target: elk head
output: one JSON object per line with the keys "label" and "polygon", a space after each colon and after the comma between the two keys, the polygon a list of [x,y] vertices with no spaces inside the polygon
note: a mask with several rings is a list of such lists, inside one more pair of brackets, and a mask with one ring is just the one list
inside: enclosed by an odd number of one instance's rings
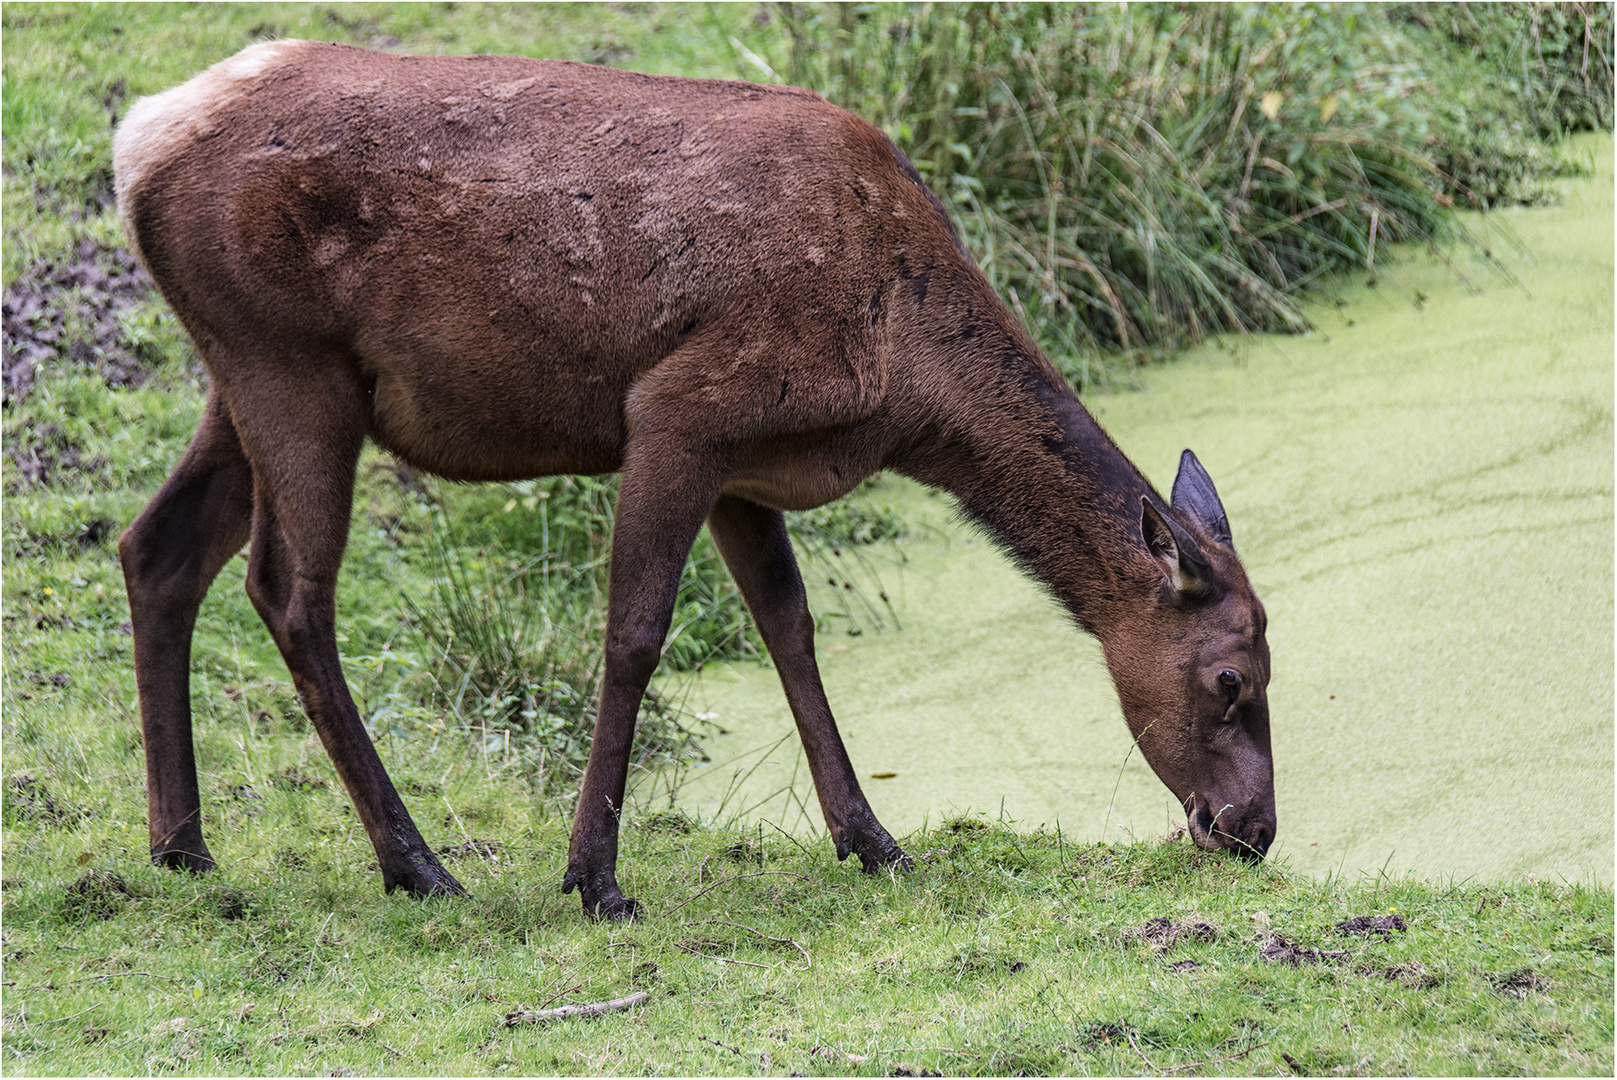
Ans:
{"label": "elk head", "polygon": [[1209,476],[1191,451],[1183,452],[1169,507],[1161,507],[1148,495],[1141,498],[1141,530],[1152,565],[1145,613],[1103,637],[1108,665],[1115,681],[1126,720],[1149,765],[1186,808],[1189,833],[1199,848],[1229,850],[1253,860],[1262,859],[1276,836],[1276,816],[1267,691],[1270,673],[1265,614],[1233,549],[1227,517]]}

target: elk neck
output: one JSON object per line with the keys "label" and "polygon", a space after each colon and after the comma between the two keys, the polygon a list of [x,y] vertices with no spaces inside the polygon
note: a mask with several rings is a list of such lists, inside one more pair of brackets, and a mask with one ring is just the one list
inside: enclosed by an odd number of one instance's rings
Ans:
{"label": "elk neck", "polygon": [[955,494],[964,513],[1050,591],[1086,630],[1102,635],[1159,588],[1160,574],[1140,535],[1141,497],[1149,494],[1160,507],[1164,502],[1085,408],[973,267],[948,300],[914,309],[915,320],[895,335],[895,343],[919,370],[926,404],[919,412],[930,420],[891,465],[898,471]]}

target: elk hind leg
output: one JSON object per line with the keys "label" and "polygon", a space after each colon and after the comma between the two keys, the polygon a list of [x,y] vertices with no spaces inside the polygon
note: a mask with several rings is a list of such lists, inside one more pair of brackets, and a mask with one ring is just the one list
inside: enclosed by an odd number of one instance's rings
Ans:
{"label": "elk hind leg", "polygon": [[364,389],[335,374],[330,379],[282,378],[258,400],[274,403],[274,414],[254,417],[265,422],[261,432],[247,419],[242,435],[253,464],[255,486],[247,592],[283,656],[312,723],[345,786],[375,849],[387,892],[402,888],[415,895],[465,895],[464,889],[433,855],[403,804],[365,728],[342,673],[336,642],[335,609],[337,579],[346,544],[355,468],[366,430]]}
{"label": "elk hind leg", "polygon": [[192,734],[189,675],[192,636],[198,610],[215,576],[248,539],[252,502],[252,474],[227,408],[216,392],[209,397],[202,422],[177,467],[119,540],[119,553],[131,615],[136,677],[146,762],[151,855],[155,863],[176,869],[209,870],[216,864],[203,839],[200,800]]}
{"label": "elk hind leg", "polygon": [[858,782],[825,695],[814,654],[814,622],[781,512],[727,494],[719,499],[709,520],[709,529],[745,599],[774,662],[795,720],[820,803],[839,858],[857,854],[866,873],[890,865],[910,866],[910,859],[877,820]]}

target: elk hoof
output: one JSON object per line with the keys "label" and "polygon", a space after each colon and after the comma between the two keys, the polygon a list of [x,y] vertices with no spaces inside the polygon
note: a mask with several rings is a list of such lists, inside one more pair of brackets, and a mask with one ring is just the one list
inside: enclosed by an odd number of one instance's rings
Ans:
{"label": "elk hoof", "polygon": [[205,845],[199,840],[189,845],[171,845],[163,847],[154,846],[151,855],[152,861],[155,865],[172,870],[184,870],[194,873],[201,873],[213,870],[217,864]]}
{"label": "elk hoof", "polygon": [[575,866],[569,868],[563,879],[562,893],[571,893],[576,887],[580,893],[584,915],[591,919],[622,922],[632,921],[642,916],[642,908],[636,900],[623,895],[610,871],[593,880],[591,874]]}
{"label": "elk hoof", "polygon": [[860,853],[863,873],[872,874],[889,867],[906,872],[914,868],[913,859],[900,847],[889,839],[887,845],[875,854]]}
{"label": "elk hoof", "polygon": [[637,900],[618,893],[597,900],[592,909],[587,897],[584,902],[584,912],[587,917],[600,921],[619,922],[630,922],[642,917],[642,909]]}
{"label": "elk hoof", "polygon": [[418,899],[437,896],[468,897],[467,890],[429,853],[410,857],[408,869],[401,872],[389,872],[384,870],[384,890],[389,893],[402,889]]}
{"label": "elk hoof", "polygon": [[839,860],[845,860],[849,854],[858,854],[863,872],[875,873],[886,867],[894,867],[906,870],[913,868],[913,861],[879,823],[871,821],[868,830],[849,836],[845,836],[836,842],[836,849]]}

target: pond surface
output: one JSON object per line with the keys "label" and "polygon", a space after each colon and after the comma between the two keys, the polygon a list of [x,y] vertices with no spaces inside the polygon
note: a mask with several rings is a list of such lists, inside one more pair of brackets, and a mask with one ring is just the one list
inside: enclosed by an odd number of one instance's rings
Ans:
{"label": "pond surface", "polygon": [[[1377,288],[1349,286],[1345,306],[1313,311],[1315,334],[1224,343],[1146,375],[1144,392],[1097,397],[1088,404],[1126,452],[1166,492],[1182,446],[1194,448],[1220,488],[1241,555],[1269,611],[1279,830],[1274,856],[1305,872],[1414,872],[1427,879],[1532,877],[1610,883],[1613,876],[1613,230],[1611,138],[1590,136],[1576,144],[1598,175],[1564,183],[1561,206],[1500,212],[1483,228],[1517,285],[1471,256],[1458,259],[1469,286],[1433,257],[1409,254]],[[1080,840],[1159,837],[1184,816],[1132,747],[1097,647],[987,543],[950,520],[947,501],[899,480],[886,493],[931,530],[904,542],[905,569],[884,569],[904,629],[855,637],[822,633],[819,656],[832,705],[873,807],[895,835],[966,812],[1053,826]],[[690,703],[729,730],[709,741],[714,763],[688,779],[679,796],[690,809],[722,818],[741,813],[806,837],[824,833],[774,671],[744,663],[709,669],[690,691]]]}

